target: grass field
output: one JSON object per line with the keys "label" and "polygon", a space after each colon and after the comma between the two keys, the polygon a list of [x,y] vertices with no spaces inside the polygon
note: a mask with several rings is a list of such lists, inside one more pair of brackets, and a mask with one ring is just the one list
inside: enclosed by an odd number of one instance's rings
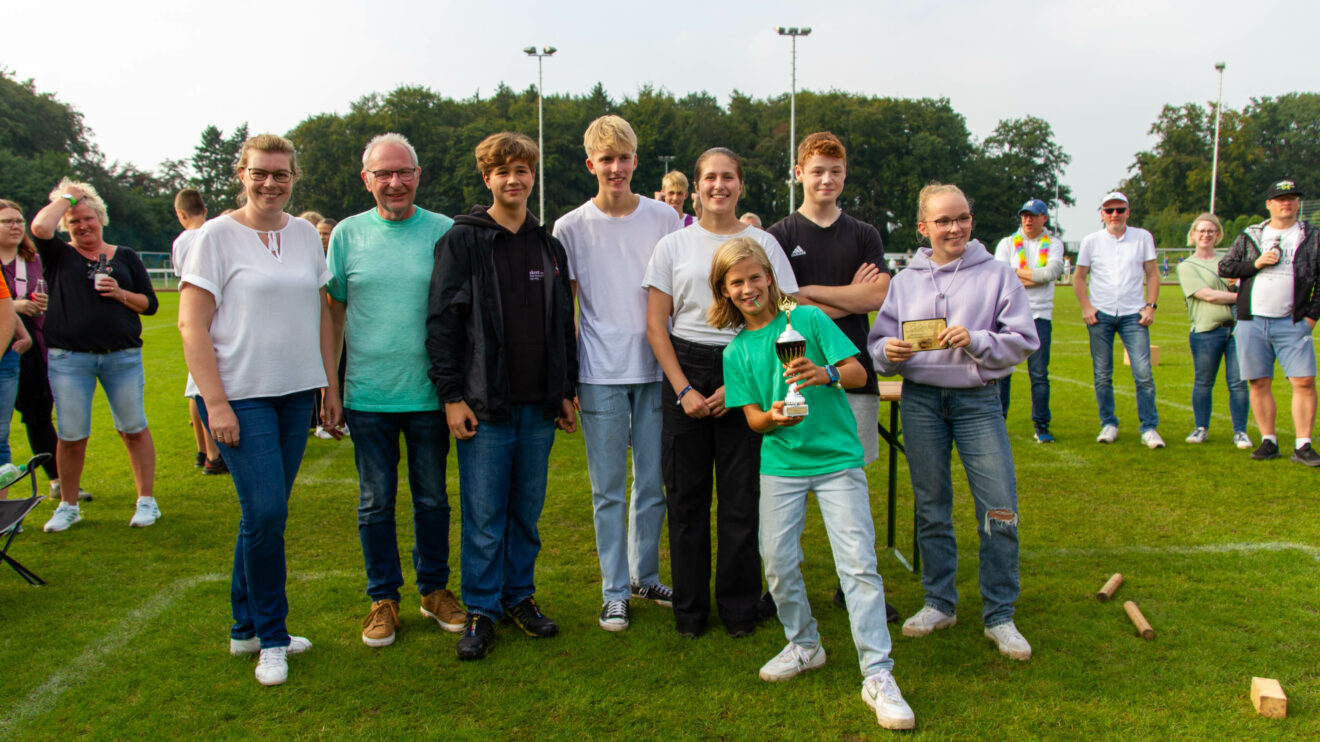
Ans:
{"label": "grass field", "polygon": [[[95,494],[80,524],[60,535],[39,532],[52,507],[43,502],[14,544],[13,555],[50,582],[34,589],[1,564],[0,739],[152,739],[168,737],[231,739],[479,739],[854,740],[887,738],[859,698],[860,678],[844,612],[829,604],[836,580],[818,512],[807,520],[805,575],[830,661],[821,669],[787,683],[764,684],[756,672],[785,642],[778,624],[764,624],[752,637],[732,641],[716,626],[698,641],[677,637],[669,610],[635,601],[632,628],[619,635],[597,629],[600,594],[582,437],[560,434],[552,456],[538,573],[538,599],[563,630],[555,640],[533,640],[502,626],[487,660],[460,664],[454,654],[455,638],[419,616],[411,582],[405,587],[404,623],[395,646],[370,650],[358,638],[368,605],[355,517],[357,494],[351,443],[310,439],[291,507],[287,541],[291,630],[313,639],[314,649],[291,660],[288,684],[264,689],[253,680],[253,659],[228,656],[228,577],[238,511],[231,482],[193,469],[174,294],[162,294],[161,312],[145,322],[149,414],[158,452],[157,493],[164,517],[151,529],[129,529],[134,497],[127,458],[98,395],[85,487]],[[1226,394],[1220,385],[1209,442],[1195,447],[1181,442],[1192,427],[1187,321],[1176,286],[1166,286],[1151,338],[1163,351],[1156,377],[1164,451],[1140,446],[1132,385],[1123,366],[1116,371],[1120,439],[1109,447],[1093,443],[1098,429],[1085,332],[1069,287],[1058,289],[1052,363],[1055,446],[1032,443],[1025,367],[1019,369],[1009,424],[1019,481],[1022,591],[1016,622],[1036,651],[1029,664],[1004,659],[981,634],[974,517],[961,472],[955,470],[962,601],[958,626],[916,641],[894,633],[895,675],[919,720],[915,737],[935,739],[1299,739],[1320,732],[1320,524],[1315,507],[1318,473],[1287,461],[1256,462],[1230,445]],[[919,580],[886,551],[879,559],[889,598],[906,617],[923,603]],[[1257,718],[1247,695],[1252,675],[1279,678],[1290,698],[1287,720]],[[899,473],[899,547],[911,553],[911,492],[905,469]],[[1121,609],[1122,600],[1137,600],[1157,633],[1153,642],[1139,639]],[[869,469],[878,534],[884,534],[884,458]],[[1116,570],[1128,579],[1110,603],[1096,602],[1094,592]],[[457,470],[451,453],[449,471],[457,590]],[[406,564],[412,529],[404,506],[399,529]],[[1293,441],[1284,393],[1280,431],[1285,449]],[[16,417],[14,458],[28,455]]]}

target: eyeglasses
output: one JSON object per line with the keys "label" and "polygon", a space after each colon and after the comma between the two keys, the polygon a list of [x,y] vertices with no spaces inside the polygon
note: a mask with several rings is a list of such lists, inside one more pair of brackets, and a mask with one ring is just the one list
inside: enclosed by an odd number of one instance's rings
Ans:
{"label": "eyeglasses", "polygon": [[972,224],[973,218],[971,214],[965,214],[955,218],[942,217],[934,220],[929,220],[925,223],[935,226],[938,230],[948,230],[955,224],[961,228],[967,228]]}
{"label": "eyeglasses", "polygon": [[25,224],[24,219],[19,218],[17,219],[0,219],[0,226],[8,227],[19,226]]}
{"label": "eyeglasses", "polygon": [[293,176],[293,172],[286,170],[281,170],[272,172],[264,170],[252,168],[247,168],[246,170],[250,179],[256,182],[264,182],[269,178],[281,184],[290,182]]}
{"label": "eyeglasses", "polygon": [[380,181],[391,181],[396,175],[401,182],[407,183],[412,181],[415,177],[417,172],[417,168],[404,168],[395,170],[377,170],[369,171],[373,178]]}
{"label": "eyeglasses", "polygon": [[1195,234],[1211,235],[1218,234],[1219,230],[1215,228],[1204,228],[1195,230]]}
{"label": "eyeglasses", "polygon": [[1107,208],[1102,208],[1102,213],[1109,215],[1114,215],[1123,214],[1128,211],[1128,207],[1111,207]]}

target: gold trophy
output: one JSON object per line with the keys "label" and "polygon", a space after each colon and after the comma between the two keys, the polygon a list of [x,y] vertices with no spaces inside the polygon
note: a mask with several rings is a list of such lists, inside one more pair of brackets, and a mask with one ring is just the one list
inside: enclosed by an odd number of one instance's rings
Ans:
{"label": "gold trophy", "polygon": [[[785,367],[797,359],[805,356],[806,346],[806,339],[791,326],[791,312],[797,305],[795,299],[785,296],[778,307],[785,312],[787,319],[787,327],[778,337],[775,344],[778,358]],[[798,390],[796,383],[790,383],[788,393],[785,398],[782,413],[788,417],[802,417],[808,415],[808,406],[804,397]]]}

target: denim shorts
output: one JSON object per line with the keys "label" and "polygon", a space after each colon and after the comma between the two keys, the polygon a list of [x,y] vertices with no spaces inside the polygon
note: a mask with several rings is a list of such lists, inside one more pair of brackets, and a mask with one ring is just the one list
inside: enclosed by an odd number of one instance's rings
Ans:
{"label": "denim shorts", "polygon": [[48,376],[55,403],[58,437],[65,441],[79,441],[90,437],[92,400],[98,379],[104,389],[111,409],[114,426],[119,432],[130,434],[140,432],[148,428],[144,407],[145,378],[140,347],[103,354],[73,351],[51,347],[48,353]]}
{"label": "denim shorts", "polygon": [[1279,318],[1254,317],[1250,320],[1238,322],[1234,335],[1236,340],[1241,379],[1248,380],[1274,377],[1274,359],[1279,361],[1285,376],[1289,378],[1315,377],[1317,368],[1310,325],[1304,320],[1295,323],[1290,316]]}

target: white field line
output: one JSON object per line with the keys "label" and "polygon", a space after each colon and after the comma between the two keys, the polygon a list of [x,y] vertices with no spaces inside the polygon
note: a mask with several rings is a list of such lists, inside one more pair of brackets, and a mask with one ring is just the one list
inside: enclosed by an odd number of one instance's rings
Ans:
{"label": "white field line", "polygon": [[304,482],[305,479],[310,480],[315,479],[347,451],[352,451],[352,444],[341,441],[339,445],[334,446],[326,453],[309,462],[305,456],[300,468],[296,482]]}
{"label": "white field line", "polygon": [[[41,715],[50,710],[65,693],[83,684],[87,677],[104,665],[104,657],[119,652],[147,628],[152,622],[183,597],[188,590],[199,585],[230,580],[230,574],[208,573],[179,579],[158,591],[121,620],[106,634],[89,644],[87,648],[63,667],[52,673],[47,680],[0,715],[0,739],[11,738],[14,727],[25,720]],[[355,574],[348,571],[330,571],[291,575],[290,579],[297,581],[349,576]],[[216,641],[217,652],[225,651],[223,641]]]}
{"label": "white field line", "polygon": [[1085,557],[1132,554],[1141,555],[1188,555],[1242,553],[1246,554],[1266,552],[1300,551],[1310,556],[1314,560],[1320,563],[1320,547],[1296,542],[1273,542],[1249,543],[1210,544],[1177,546],[1143,546],[1139,545],[1116,547],[1078,548],[1067,548],[1032,550],[1022,550],[1022,556],[1032,558]]}

